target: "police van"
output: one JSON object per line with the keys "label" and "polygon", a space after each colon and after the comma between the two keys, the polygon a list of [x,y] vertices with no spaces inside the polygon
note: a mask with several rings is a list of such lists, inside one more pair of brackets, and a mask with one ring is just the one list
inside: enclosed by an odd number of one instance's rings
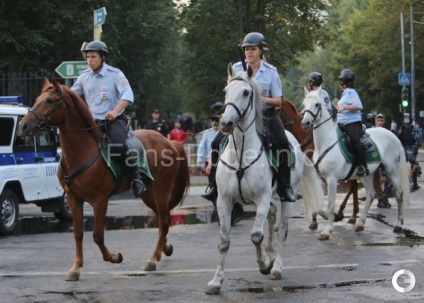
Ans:
{"label": "police van", "polygon": [[20,95],[10,97],[0,97],[0,235],[7,235],[12,234],[19,222],[19,204],[32,203],[40,207],[43,212],[53,212],[58,219],[67,220],[72,219],[67,203],[64,191],[57,178],[57,172],[60,155],[58,148],[58,138],[56,130],[43,130],[33,137],[21,137],[18,132],[18,125],[21,118],[28,113],[29,108],[23,106],[23,99]]}

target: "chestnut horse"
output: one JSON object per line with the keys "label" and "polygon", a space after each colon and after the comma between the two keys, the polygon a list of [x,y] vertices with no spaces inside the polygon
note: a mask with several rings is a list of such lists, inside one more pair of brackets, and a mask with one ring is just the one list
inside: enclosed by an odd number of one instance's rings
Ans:
{"label": "chestnut horse", "polygon": [[[301,146],[302,151],[308,155],[311,159],[314,151],[314,145],[312,131],[304,129],[301,124],[302,117],[299,113],[296,107],[290,100],[283,98],[282,104],[279,113],[280,118],[284,125],[285,129],[292,133],[298,141]],[[355,225],[357,214],[359,213],[358,186],[357,180],[351,180],[349,183],[349,189],[338,211],[335,215],[335,223],[344,219],[344,210],[348,200],[351,195],[353,196],[353,212],[348,222]],[[377,196],[383,198],[384,196],[381,188],[380,179],[380,170],[377,170],[374,176],[373,183]],[[318,214],[314,213],[312,219],[309,229],[317,229],[318,225],[316,218]]]}
{"label": "chestnut horse", "polygon": [[[93,207],[94,217],[93,239],[100,249],[104,260],[113,263],[121,263],[124,257],[118,252],[110,251],[104,244],[105,221],[109,198],[113,194],[121,193],[130,190],[131,179],[117,180],[105,160],[100,154],[99,142],[102,134],[85,102],[68,87],[59,84],[54,78],[51,83],[46,77],[41,94],[37,98],[34,105],[20,122],[20,130],[25,136],[32,135],[42,128],[57,126],[60,130],[59,136],[62,149],[62,155],[57,175],[65,191],[73,219],[73,230],[76,248],[74,262],[67,275],[67,281],[74,281],[79,280],[80,270],[83,265],[83,205],[85,200]],[[181,144],[167,139],[158,132],[149,130],[138,130],[133,133],[144,146],[153,181],[143,174],[143,181],[148,189],[141,195],[142,200],[155,214],[158,220],[159,236],[155,250],[145,264],[145,270],[149,271],[156,270],[157,262],[161,260],[162,252],[169,256],[173,253],[173,246],[167,242],[167,236],[171,222],[170,210],[182,203],[190,183],[188,164],[185,150]]]}

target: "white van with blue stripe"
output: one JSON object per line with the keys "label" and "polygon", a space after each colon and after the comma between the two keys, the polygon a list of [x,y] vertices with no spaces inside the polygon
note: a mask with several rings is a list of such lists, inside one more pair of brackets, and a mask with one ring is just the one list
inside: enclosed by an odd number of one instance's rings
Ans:
{"label": "white van with blue stripe", "polygon": [[33,203],[41,207],[42,212],[53,212],[58,219],[71,220],[71,215],[67,206],[64,191],[59,182],[56,174],[60,157],[57,146],[57,130],[43,130],[33,137],[21,137],[18,133],[19,120],[27,113],[29,108],[22,106],[22,97],[0,97],[0,235],[11,235],[19,223],[19,203]]}

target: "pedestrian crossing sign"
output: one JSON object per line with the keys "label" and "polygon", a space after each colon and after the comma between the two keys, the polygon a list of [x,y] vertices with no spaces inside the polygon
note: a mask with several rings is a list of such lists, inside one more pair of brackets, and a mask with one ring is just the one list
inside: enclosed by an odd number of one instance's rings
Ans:
{"label": "pedestrian crossing sign", "polygon": [[399,85],[410,85],[411,83],[411,77],[410,73],[398,73],[398,81]]}

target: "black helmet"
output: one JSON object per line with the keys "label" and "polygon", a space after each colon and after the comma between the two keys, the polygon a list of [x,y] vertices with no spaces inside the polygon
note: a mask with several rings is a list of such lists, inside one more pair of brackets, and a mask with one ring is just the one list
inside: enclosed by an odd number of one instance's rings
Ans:
{"label": "black helmet", "polygon": [[108,54],[108,50],[107,46],[104,42],[100,41],[93,41],[89,43],[88,43],[86,47],[83,51],[83,52],[96,51],[103,53],[106,56]]}
{"label": "black helmet", "polygon": [[346,69],[342,70],[339,77],[339,81],[344,84],[355,81],[354,80],[354,73],[349,69]]}
{"label": "black helmet", "polygon": [[264,36],[261,33],[257,32],[251,32],[245,36],[242,43],[242,47],[254,46],[258,46],[265,47],[266,45]]}
{"label": "black helmet", "polygon": [[375,118],[375,114],[373,113],[368,113],[366,117],[367,122],[372,123],[374,123]]}
{"label": "black helmet", "polygon": [[322,75],[318,72],[311,72],[308,77],[308,80],[314,83],[313,84],[313,85],[320,86],[322,84],[323,80]]}

